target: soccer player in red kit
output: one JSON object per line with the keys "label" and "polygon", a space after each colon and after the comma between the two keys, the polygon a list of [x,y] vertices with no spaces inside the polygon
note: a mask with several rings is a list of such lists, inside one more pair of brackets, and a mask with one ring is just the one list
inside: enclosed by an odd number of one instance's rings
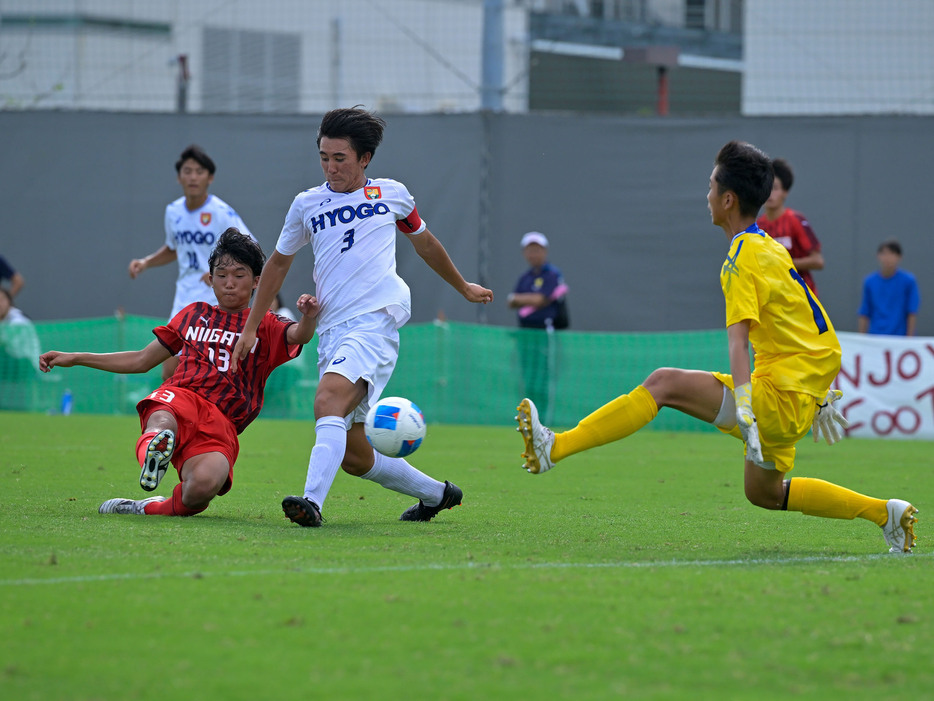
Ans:
{"label": "soccer player in red kit", "polygon": [[266,258],[257,242],[231,226],[221,236],[209,260],[212,285],[218,304],[195,302],[182,309],[167,325],[153,329],[156,339],[141,350],[110,353],[67,353],[53,350],[40,355],[40,369],[47,373],[54,367],[84,366],[116,373],[144,373],[177,354],[181,360],[172,376],[137,405],[143,432],[135,447],[142,468],[140,483],[145,491],[155,490],[171,462],[181,479],[170,498],[159,496],[138,500],[118,498],[105,501],[98,510],[102,513],[190,516],[206,509],[213,497],[227,493],[233,484],[233,468],[239,452],[238,436],[260,413],[266,380],[277,366],[300,355],[302,346],[313,338],[320,306],[316,297],[304,293],[296,304],[302,316],[297,323],[269,312],[262,319],[254,345],[236,373],[228,373],[231,354],[250,311],[249,304]]}
{"label": "soccer player in red kit", "polygon": [[774,179],[771,193],[763,208],[763,213],[755,223],[771,237],[783,245],[789,253],[796,269],[813,294],[817,297],[817,289],[811,271],[824,269],[824,261],[820,243],[809,222],[803,214],[786,206],[786,200],[794,182],[794,174],[790,165],[785,159],[777,158],[772,160]]}

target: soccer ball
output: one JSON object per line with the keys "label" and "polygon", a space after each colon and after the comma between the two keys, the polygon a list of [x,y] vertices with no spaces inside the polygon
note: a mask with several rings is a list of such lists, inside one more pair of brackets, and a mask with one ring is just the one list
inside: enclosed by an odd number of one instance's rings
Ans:
{"label": "soccer ball", "polygon": [[365,432],[367,439],[376,451],[389,457],[404,457],[413,453],[421,444],[426,434],[426,426],[423,414],[417,405],[407,399],[399,397],[387,397],[382,399],[368,410],[365,422]]}

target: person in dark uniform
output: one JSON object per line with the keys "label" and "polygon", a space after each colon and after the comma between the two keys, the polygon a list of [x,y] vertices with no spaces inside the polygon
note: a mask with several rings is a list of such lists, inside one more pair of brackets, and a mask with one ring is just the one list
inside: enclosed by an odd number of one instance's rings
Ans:
{"label": "person in dark uniform", "polygon": [[507,298],[509,306],[517,310],[518,323],[521,329],[517,337],[526,395],[532,397],[545,414],[549,405],[549,385],[556,380],[554,362],[556,346],[552,331],[568,328],[569,324],[566,297],[568,290],[560,270],[548,261],[548,241],[545,235],[535,230],[522,235],[521,244],[523,255],[530,267],[519,278],[512,293]]}

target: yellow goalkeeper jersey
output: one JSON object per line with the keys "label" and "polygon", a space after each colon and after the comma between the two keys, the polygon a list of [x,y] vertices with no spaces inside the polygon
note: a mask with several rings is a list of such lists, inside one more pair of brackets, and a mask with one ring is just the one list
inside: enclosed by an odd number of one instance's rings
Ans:
{"label": "yellow goalkeeper jersey", "polygon": [[754,224],[733,238],[720,274],[720,280],[725,299],[727,327],[747,319],[750,326],[749,338],[754,350],[754,377],[767,377],[776,388],[809,394],[822,399],[840,369],[841,355],[840,345],[830,320],[819,301],[813,295],[794,266],[787,250]]}

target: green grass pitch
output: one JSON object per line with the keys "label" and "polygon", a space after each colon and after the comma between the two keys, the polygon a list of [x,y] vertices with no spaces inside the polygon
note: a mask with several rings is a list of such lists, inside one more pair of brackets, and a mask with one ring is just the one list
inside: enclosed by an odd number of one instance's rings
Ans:
{"label": "green grass pitch", "polygon": [[[740,443],[715,434],[643,432],[619,443],[573,457],[543,476],[521,471],[521,441],[511,428],[429,425],[428,438],[411,462],[437,478],[455,481],[466,492],[463,505],[421,525],[396,520],[414,501],[342,473],[335,480],[321,529],[301,529],[282,518],[280,498],[301,491],[313,433],[311,424],[260,419],[245,432],[233,490],[200,515],[186,519],[98,515],[97,506],[111,496],[142,498],[133,448],[139,427],[135,417],[53,416],[1,413],[0,421],[0,698],[8,700],[181,699],[673,699],[922,697],[934,687],[929,651],[934,648],[934,561],[926,516],[934,516],[930,442],[848,440],[832,447],[802,441],[795,474],[827,479],[871,495],[909,499],[920,509],[919,544],[911,556],[886,556],[881,531],[870,522],[826,520],[760,510],[743,500]],[[168,495],[177,480],[171,471],[156,493]]]}

